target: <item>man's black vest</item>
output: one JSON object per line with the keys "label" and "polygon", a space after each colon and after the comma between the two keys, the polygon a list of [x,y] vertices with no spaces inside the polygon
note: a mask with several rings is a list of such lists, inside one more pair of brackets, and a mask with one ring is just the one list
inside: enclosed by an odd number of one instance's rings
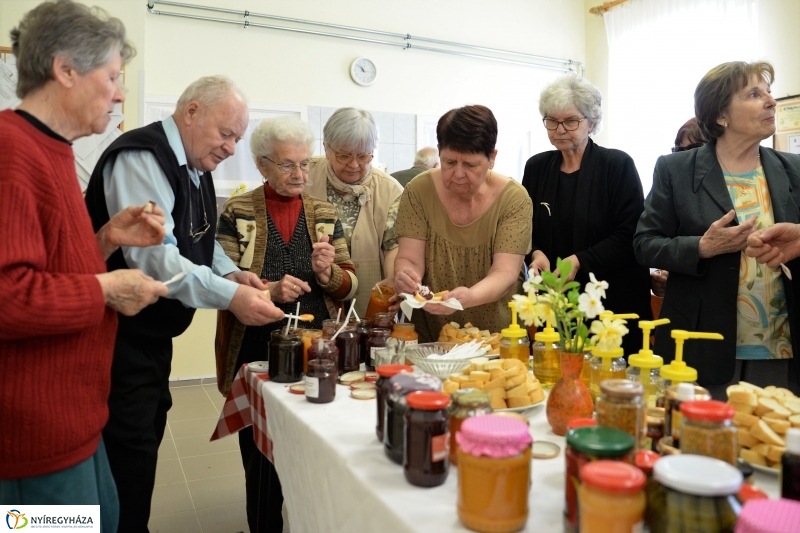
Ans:
{"label": "man's black vest", "polygon": [[[107,148],[96,165],[87,188],[85,200],[96,232],[110,219],[105,198],[103,170],[107,163],[115,160],[119,152],[127,150],[146,150],[152,153],[166,176],[175,196],[175,204],[171,214],[175,224],[173,232],[181,255],[198,265],[212,266],[216,228],[216,203],[215,192],[210,172],[201,177],[202,201],[197,187],[192,183],[186,166],[180,166],[176,157],[170,146],[161,122],[126,132]],[[169,338],[178,336],[190,325],[195,309],[186,307],[176,299],[160,298],[156,303],[143,309],[140,313],[132,317],[119,315],[119,333],[128,336],[138,336],[152,338]],[[192,224],[195,231],[204,224],[203,201],[211,229],[193,246],[190,239],[189,202],[192,202]],[[120,249],[109,258],[107,263],[109,271],[129,268]]]}

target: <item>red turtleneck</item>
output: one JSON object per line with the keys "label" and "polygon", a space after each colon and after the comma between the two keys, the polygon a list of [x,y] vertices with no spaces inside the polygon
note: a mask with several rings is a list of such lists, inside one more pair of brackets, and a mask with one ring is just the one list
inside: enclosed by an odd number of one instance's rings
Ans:
{"label": "red turtleneck", "polygon": [[284,241],[287,245],[289,243],[295,230],[296,226],[303,203],[300,195],[289,197],[278,194],[268,183],[264,183],[264,192],[266,208]]}

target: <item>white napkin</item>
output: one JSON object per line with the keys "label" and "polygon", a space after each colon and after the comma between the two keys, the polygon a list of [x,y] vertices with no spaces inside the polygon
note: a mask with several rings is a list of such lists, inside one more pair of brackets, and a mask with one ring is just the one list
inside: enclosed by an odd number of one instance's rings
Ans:
{"label": "white napkin", "polygon": [[402,293],[400,295],[403,299],[400,305],[400,307],[407,320],[410,320],[414,309],[418,309],[423,307],[428,304],[442,305],[457,310],[463,310],[463,307],[457,299],[453,298],[440,302],[435,302],[427,300],[423,302],[418,301],[412,294]]}

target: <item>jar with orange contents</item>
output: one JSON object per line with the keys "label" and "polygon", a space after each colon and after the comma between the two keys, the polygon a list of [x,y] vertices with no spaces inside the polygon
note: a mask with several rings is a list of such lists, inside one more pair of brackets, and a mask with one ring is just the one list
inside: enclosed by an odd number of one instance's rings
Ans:
{"label": "jar with orange contents", "polygon": [[309,358],[308,355],[312,340],[321,338],[323,334],[322,330],[316,329],[292,328],[289,333],[300,336],[304,346],[303,372],[308,373],[308,362]]}
{"label": "jar with orange contents", "polygon": [[458,464],[457,452],[458,448],[456,436],[464,420],[470,417],[488,414],[492,412],[490,405],[491,396],[486,392],[473,388],[466,388],[454,392],[452,396],[452,402],[450,406],[451,421],[450,424],[450,462],[454,465]]}
{"label": "jar with orange contents", "polygon": [[457,436],[459,469],[458,484],[458,516],[465,526],[475,531],[487,533],[501,533],[517,531],[523,528],[528,518],[528,496],[530,484],[532,439],[525,423],[517,419],[489,414],[469,418],[464,421]]}
{"label": "jar with orange contents", "polygon": [[623,462],[601,460],[584,465],[580,471],[582,483],[579,489],[580,519],[580,533],[613,533],[623,531],[642,531],[644,524],[644,514],[646,502],[644,491],[646,478],[643,472],[634,466]]}
{"label": "jar with orange contents", "polygon": [[371,320],[373,320],[376,313],[382,312],[387,313],[390,306],[390,300],[395,294],[394,289],[379,284],[372,288],[370,299],[364,318]]}
{"label": "jar with orange contents", "polygon": [[419,336],[415,330],[414,324],[410,323],[397,323],[393,325],[391,337],[397,338],[403,340],[406,346],[417,344]]}

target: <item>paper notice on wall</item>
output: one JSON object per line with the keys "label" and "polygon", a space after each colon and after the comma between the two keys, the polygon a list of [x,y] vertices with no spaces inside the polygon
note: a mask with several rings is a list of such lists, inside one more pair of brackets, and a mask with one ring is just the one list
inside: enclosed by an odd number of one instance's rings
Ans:
{"label": "paper notice on wall", "polygon": [[0,110],[16,107],[21,101],[16,95],[17,79],[17,70],[15,65],[0,61]]}
{"label": "paper notice on wall", "polygon": [[788,143],[788,147],[787,152],[795,154],[800,154],[800,135],[789,135],[787,138]]}

